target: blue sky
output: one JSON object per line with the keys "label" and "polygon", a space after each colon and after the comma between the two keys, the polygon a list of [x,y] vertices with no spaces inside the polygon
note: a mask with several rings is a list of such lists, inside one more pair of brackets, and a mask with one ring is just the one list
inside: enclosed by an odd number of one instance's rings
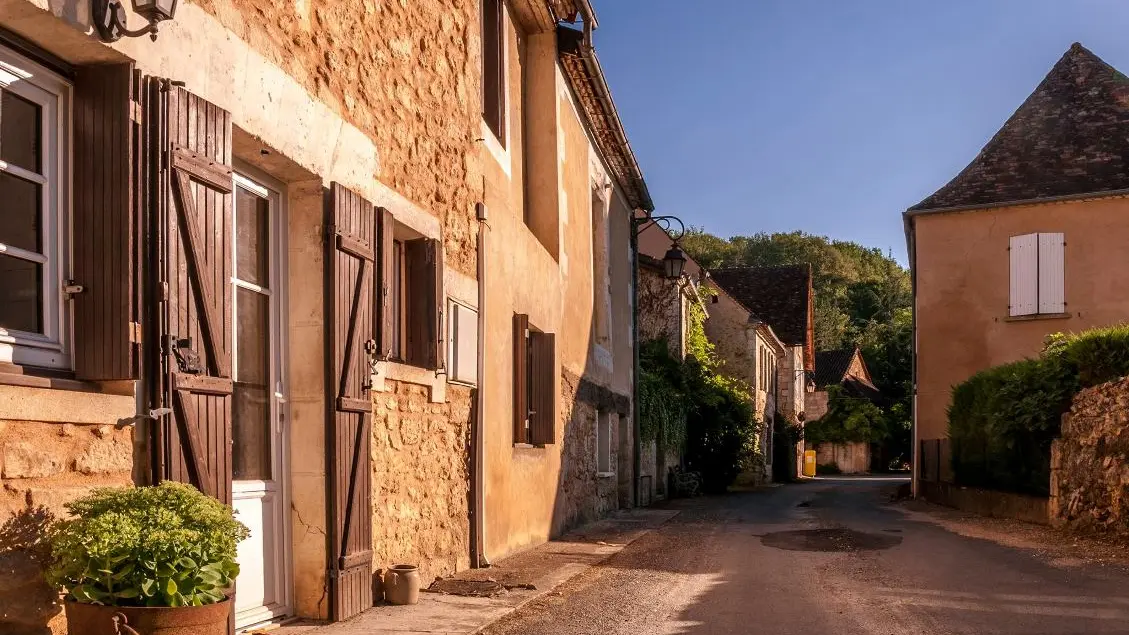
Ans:
{"label": "blue sky", "polygon": [[1036,86],[1075,40],[1118,68],[1129,73],[1129,1],[1102,0],[594,0],[600,23],[594,41],[622,118],[658,209],[723,236],[799,229],[890,250],[904,264],[905,250],[900,213],[937,189],[963,168]]}

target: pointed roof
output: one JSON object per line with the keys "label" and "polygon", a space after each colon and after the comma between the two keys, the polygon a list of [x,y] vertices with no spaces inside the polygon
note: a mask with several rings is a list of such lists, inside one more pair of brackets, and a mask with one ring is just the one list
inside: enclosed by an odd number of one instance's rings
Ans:
{"label": "pointed roof", "polygon": [[723,289],[751,312],[769,324],[785,345],[791,346],[802,345],[810,348],[809,326],[813,317],[811,266],[799,265],[772,267],[742,267],[710,269],[709,276]]}
{"label": "pointed roof", "polygon": [[1034,91],[966,168],[941,189],[911,208],[909,212],[941,209],[986,207],[1000,204],[1129,190],[1129,79],[1080,44],[1075,42]]}

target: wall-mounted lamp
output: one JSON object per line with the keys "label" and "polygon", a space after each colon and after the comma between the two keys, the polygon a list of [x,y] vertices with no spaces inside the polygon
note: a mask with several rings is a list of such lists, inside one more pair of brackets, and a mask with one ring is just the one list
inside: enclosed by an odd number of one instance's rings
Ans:
{"label": "wall-mounted lamp", "polygon": [[137,37],[148,34],[155,42],[158,32],[158,24],[163,21],[173,19],[177,8],[178,0],[131,0],[133,11],[148,21],[147,26],[134,30],[127,28],[125,8],[119,0],[92,0],[92,14],[94,25],[101,39],[105,42],[113,42],[123,37]]}
{"label": "wall-mounted lamp", "polygon": [[665,274],[666,279],[676,280],[681,279],[687,259],[677,242],[674,242],[671,247],[666,253],[663,259]]}
{"label": "wall-mounted lamp", "polygon": [[[673,241],[671,246],[664,256],[663,261],[665,278],[675,280],[682,278],[687,259],[678,242],[686,233],[685,225],[680,219],[674,216],[653,216],[648,213],[644,216],[636,217],[634,221],[636,236],[638,236],[646,226],[652,223],[658,225],[671,236]],[[678,230],[673,229],[674,224],[678,224]]]}

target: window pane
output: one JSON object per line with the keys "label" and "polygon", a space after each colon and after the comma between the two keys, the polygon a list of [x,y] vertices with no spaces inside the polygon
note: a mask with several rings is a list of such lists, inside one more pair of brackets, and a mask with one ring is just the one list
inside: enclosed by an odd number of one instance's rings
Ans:
{"label": "window pane", "polygon": [[271,477],[270,352],[269,297],[253,291],[236,287],[236,310],[238,318],[236,328],[236,378],[233,397],[233,478],[240,480],[260,479],[268,481]]}
{"label": "window pane", "polygon": [[7,173],[0,172],[0,239],[0,243],[35,252],[41,252],[40,186]]}
{"label": "window pane", "polygon": [[269,201],[241,188],[237,188],[236,232],[237,248],[236,276],[240,279],[264,287],[269,285],[269,240],[268,236],[269,224]]}
{"label": "window pane", "polygon": [[4,91],[0,96],[0,160],[37,173],[41,171],[40,157],[41,129],[40,106],[24,99],[10,92]]}
{"label": "window pane", "polygon": [[404,322],[402,314],[403,308],[403,268],[402,264],[403,256],[403,246],[401,241],[393,241],[393,264],[391,298],[391,306],[390,311],[393,317],[392,334],[392,343],[393,359],[403,359],[402,339],[401,335]]}
{"label": "window pane", "polygon": [[37,333],[43,333],[42,265],[6,255],[0,253],[0,328]]}

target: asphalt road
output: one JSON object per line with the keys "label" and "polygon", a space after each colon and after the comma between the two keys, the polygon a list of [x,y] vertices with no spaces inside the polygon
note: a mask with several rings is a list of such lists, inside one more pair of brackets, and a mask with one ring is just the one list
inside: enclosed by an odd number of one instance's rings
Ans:
{"label": "asphalt road", "polygon": [[656,531],[631,544],[619,554],[485,630],[490,634],[682,634],[759,633],[778,635],[1024,634],[1129,633],[1129,574],[1122,568],[1052,557],[1040,549],[1011,545],[1007,539],[969,537],[925,513],[887,502],[896,481],[842,478],[672,503],[682,513]]}

